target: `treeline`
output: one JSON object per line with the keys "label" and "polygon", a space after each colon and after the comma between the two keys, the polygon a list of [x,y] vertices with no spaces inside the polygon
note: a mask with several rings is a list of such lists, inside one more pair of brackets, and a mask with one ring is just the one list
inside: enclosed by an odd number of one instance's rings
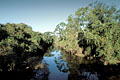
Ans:
{"label": "treeline", "polygon": [[27,25],[22,23],[18,24],[12,24],[8,23],[6,24],[0,24],[0,71],[19,71],[23,69],[23,70],[27,67],[28,67],[30,63],[28,62],[32,62],[29,60],[32,60],[32,57],[42,57],[46,51],[48,47],[52,45],[53,41],[52,37],[45,34],[49,34],[51,33],[47,32],[44,34],[42,34],[38,32],[34,32],[31,27]]}
{"label": "treeline", "polygon": [[120,9],[119,9],[114,6],[109,6],[102,3],[95,2],[95,3],[89,5],[83,8],[79,8],[75,13],[75,15],[70,15],[67,20],[69,22],[65,23],[63,22],[57,25],[55,30],[54,32],[57,37],[55,40],[55,44],[59,47],[70,53],[74,55],[78,55],[84,57],[85,57],[88,59],[95,59],[100,61],[104,63],[105,64],[112,64],[120,62]]}

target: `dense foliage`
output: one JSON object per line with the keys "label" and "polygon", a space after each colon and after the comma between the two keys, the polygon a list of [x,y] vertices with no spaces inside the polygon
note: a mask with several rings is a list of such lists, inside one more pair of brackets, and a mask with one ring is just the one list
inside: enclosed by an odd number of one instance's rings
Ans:
{"label": "dense foliage", "polygon": [[[46,39],[43,37],[46,37],[42,34],[41,33],[32,31],[32,29],[29,25],[28,27],[27,25],[22,23],[18,24],[14,24],[6,23],[8,24],[3,25],[5,24],[0,24],[0,71],[7,71],[20,70],[21,68],[25,69],[24,68],[29,65],[28,64],[30,61],[31,57],[39,56],[39,57],[43,55],[43,54],[46,50],[52,43],[53,40],[52,39],[48,38],[47,37],[48,41],[43,40]],[[50,39],[50,41],[48,40]]]}
{"label": "dense foliage", "polygon": [[101,3],[93,3],[95,4],[91,4],[83,8],[80,8],[76,11],[74,16],[72,16],[72,15],[68,17],[68,22],[67,24],[62,22],[56,27],[55,32],[55,33],[58,37],[56,40],[56,44],[61,47],[67,51],[78,54],[83,54],[87,57],[91,57],[91,59],[98,59],[103,62],[106,63],[118,63],[120,60],[120,23],[120,10],[115,7],[116,6],[111,6],[111,7]]}

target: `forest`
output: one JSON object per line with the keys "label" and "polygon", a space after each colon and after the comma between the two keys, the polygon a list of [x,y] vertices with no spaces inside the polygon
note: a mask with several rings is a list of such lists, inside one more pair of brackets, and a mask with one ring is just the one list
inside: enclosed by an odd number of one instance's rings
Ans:
{"label": "forest", "polygon": [[56,36],[58,36],[55,41],[55,44],[62,49],[63,49],[67,52],[73,55],[82,56],[80,57],[85,57],[88,59],[98,60],[104,64],[115,64],[120,62],[120,9],[118,9],[114,6],[109,6],[102,3],[93,3],[95,4],[90,4],[87,6],[83,8],[79,8],[75,13],[75,15],[72,15],[68,16],[67,23],[62,22],[56,26],[56,28],[54,32]]}
{"label": "forest", "polygon": [[63,22],[59,23],[56,27],[54,31],[55,32],[48,32],[42,33],[33,31],[31,27],[26,24],[22,23],[17,24],[13,23],[0,24],[0,72],[11,71],[22,71],[32,69],[34,64],[32,63],[36,60],[42,59],[43,56],[51,46],[57,47],[58,48],[62,50],[70,56],[74,56],[83,57],[88,60],[94,60],[99,63],[101,63],[104,65],[109,65],[114,64],[116,65],[120,63],[120,9],[119,9],[114,6],[109,6],[105,4],[101,3],[94,3],[82,8],[80,8],[76,11],[74,15],[72,15],[68,16],[67,23]]}
{"label": "forest", "polygon": [[48,36],[49,32],[47,32],[43,34],[42,34],[38,32],[34,32],[31,27],[26,25],[27,24],[22,23],[18,24],[12,24],[8,23],[6,24],[0,24],[0,71],[18,71],[23,69],[23,70],[28,66],[30,65],[32,60],[37,56],[38,57],[42,57],[47,50],[48,47],[52,45],[53,41],[52,37],[49,34]]}

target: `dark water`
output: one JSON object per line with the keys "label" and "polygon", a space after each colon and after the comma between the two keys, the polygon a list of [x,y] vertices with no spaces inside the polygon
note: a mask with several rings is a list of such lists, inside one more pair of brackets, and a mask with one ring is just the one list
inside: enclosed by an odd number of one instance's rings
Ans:
{"label": "dark water", "polygon": [[98,63],[95,61],[86,60],[86,59],[75,56],[72,56],[67,53],[64,52],[60,50],[50,50],[50,51],[46,53],[44,57],[41,59],[35,60],[31,62],[36,63],[37,63],[32,70],[30,69],[26,69],[26,71],[18,72],[4,72],[0,73],[0,80],[120,80],[120,64],[114,65],[108,65],[106,66],[102,64]]}
{"label": "dark water", "polygon": [[71,56],[66,53],[59,51],[55,51],[57,50],[50,52],[51,56],[44,56],[43,61],[42,59],[42,64],[45,66],[42,68],[38,68],[40,69],[35,70],[36,73],[33,79],[31,80],[120,80],[120,65],[113,65],[105,66],[101,64],[99,64],[93,61],[89,61],[85,59],[79,57],[73,56]]}

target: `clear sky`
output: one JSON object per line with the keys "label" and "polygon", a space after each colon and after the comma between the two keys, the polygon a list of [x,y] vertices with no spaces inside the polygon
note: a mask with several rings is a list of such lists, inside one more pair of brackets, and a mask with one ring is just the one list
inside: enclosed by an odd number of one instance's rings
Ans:
{"label": "clear sky", "polygon": [[[0,23],[4,24],[9,22],[10,23],[24,23],[32,27],[34,31],[44,32],[49,31],[54,31],[55,28],[57,24],[59,24],[61,22],[65,22],[67,21],[67,17],[71,14],[75,14],[73,13],[79,8],[86,6],[91,3],[97,1],[95,0],[0,0]],[[97,0],[99,3],[99,1],[110,5],[113,4],[119,7],[120,3],[120,0]]]}

